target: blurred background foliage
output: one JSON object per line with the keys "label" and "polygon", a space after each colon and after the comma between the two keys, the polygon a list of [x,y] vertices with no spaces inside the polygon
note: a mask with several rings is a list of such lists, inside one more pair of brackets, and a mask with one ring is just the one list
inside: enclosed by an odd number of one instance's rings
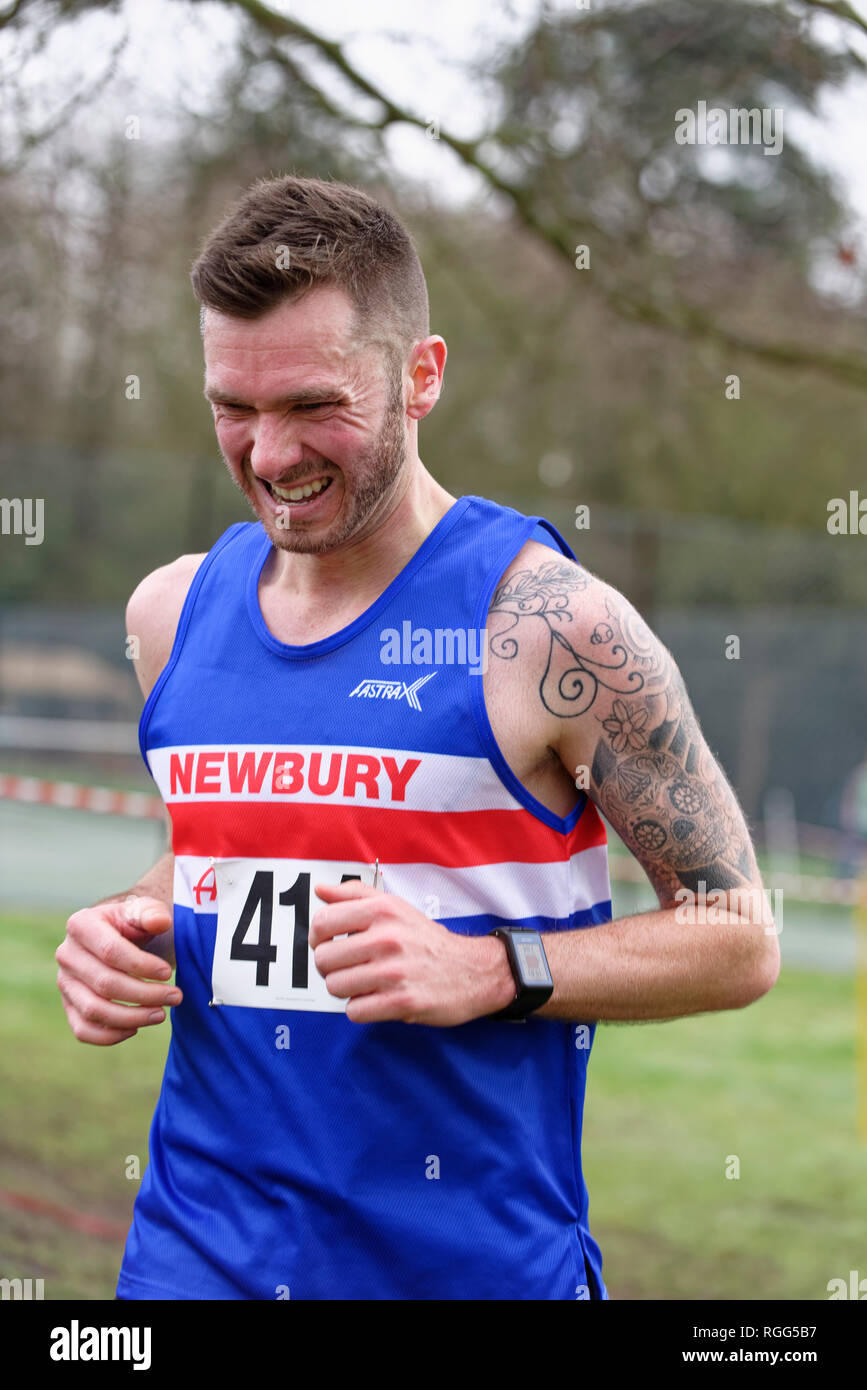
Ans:
{"label": "blurred background foliage", "polygon": [[[798,599],[840,603],[864,601],[863,568],[849,564],[854,541],[826,536],[827,503],[861,478],[867,384],[865,281],[842,192],[787,126],[783,152],[675,144],[674,111],[708,105],[762,107],[815,113],[822,91],[863,71],[842,23],[836,45],[813,36],[810,5],[726,0],[711,7],[683,0],[538,14],[513,43],[497,42],[465,71],[488,122],[471,140],[422,113],[405,111],[353,65],[346,47],[250,0],[226,6],[185,4],[191,35],[206,35],[218,9],[236,20],[203,109],[178,90],[158,114],[140,110],[141,138],[127,138],[130,101],[121,76],[125,7],[23,1],[6,24],[5,82],[16,98],[2,125],[0,408],[4,423],[0,486],[5,496],[44,496],[48,520],[44,547],[5,546],[4,592],[9,597],[122,600],[147,570],[185,550],[202,550],[246,508],[223,473],[201,389],[201,345],[187,272],[201,239],[239,189],[258,176],[289,170],[357,182],[393,204],[414,232],[429,282],[433,325],[450,346],[444,394],[420,433],[423,460],[447,488],[502,497],[564,517],[580,502],[661,514],[801,529],[811,583]],[[676,597],[684,602],[748,601],[775,584],[783,601],[796,575],[767,575],[762,541],[749,531],[736,572],[674,565]],[[52,67],[50,118],[29,81],[51,32],[72,44],[93,10],[111,11],[114,24],[83,93]],[[442,184],[411,180],[389,155],[388,133],[399,124],[439,143]],[[448,189],[457,161],[476,175],[474,196],[456,201]],[[740,377],[740,400],[725,398],[729,375]],[[578,245],[589,247],[590,268],[574,267]],[[125,398],[130,375],[140,381],[140,400]]]}

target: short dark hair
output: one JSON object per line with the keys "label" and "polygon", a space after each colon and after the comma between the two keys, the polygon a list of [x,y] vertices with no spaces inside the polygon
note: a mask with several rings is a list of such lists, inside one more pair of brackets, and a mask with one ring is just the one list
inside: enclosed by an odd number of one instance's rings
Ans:
{"label": "short dark hair", "polygon": [[380,342],[390,362],[403,362],[414,344],[429,335],[429,303],[425,278],[414,244],[397,216],[360,189],[341,182],[288,175],[255,181],[207,238],[190,272],[194,291],[204,310],[209,307],[225,315],[256,320],[285,299],[296,299],[319,286],[338,286],[356,306],[356,331],[363,342]]}

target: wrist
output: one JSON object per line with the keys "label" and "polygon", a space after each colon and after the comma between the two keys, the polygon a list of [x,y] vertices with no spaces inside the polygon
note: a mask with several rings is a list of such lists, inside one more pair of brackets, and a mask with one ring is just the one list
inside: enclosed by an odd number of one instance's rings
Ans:
{"label": "wrist", "polygon": [[487,935],[472,939],[476,959],[479,989],[475,1000],[473,1017],[484,1017],[507,1007],[516,997],[516,986],[505,945],[499,938]]}

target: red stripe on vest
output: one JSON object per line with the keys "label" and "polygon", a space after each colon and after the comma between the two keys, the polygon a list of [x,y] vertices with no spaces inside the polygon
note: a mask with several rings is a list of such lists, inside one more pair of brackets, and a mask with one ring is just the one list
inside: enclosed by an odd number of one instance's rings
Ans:
{"label": "red stripe on vest", "polygon": [[465,867],[496,863],[558,863],[583,849],[606,844],[606,830],[592,803],[588,803],[575,828],[567,836],[555,831],[524,810],[488,810],[468,812],[408,812],[380,807],[274,803],[204,802],[170,804],[175,854],[223,858],[338,858],[372,863],[376,857],[391,863],[431,862],[444,867]]}

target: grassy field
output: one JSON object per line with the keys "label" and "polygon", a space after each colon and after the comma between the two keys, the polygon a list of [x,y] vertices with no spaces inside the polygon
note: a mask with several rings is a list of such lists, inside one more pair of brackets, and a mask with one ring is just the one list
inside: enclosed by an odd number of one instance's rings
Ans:
{"label": "grassy field", "polygon": [[[826,1282],[855,1268],[867,1277],[867,1146],[857,1140],[854,1059],[855,1017],[852,976],[786,969],[772,993],[747,1010],[650,1025],[600,1026],[590,1066],[584,1152],[592,1231],[602,1246],[610,1295],[618,1299],[827,1299]],[[62,934],[64,915],[0,915],[4,992],[0,1023],[0,1190],[0,1276],[45,1278],[45,1298],[111,1299],[137,1183],[124,1175],[130,1154],[145,1164],[147,1134],[169,1036],[169,1024],[144,1032],[127,1044],[105,1050],[78,1045],[68,1031],[55,984],[54,950]],[[10,1206],[8,1192],[64,1208],[114,1224],[115,1234],[99,1235],[75,1229],[54,1215]],[[740,1161],[740,1177],[725,1177],[731,1155]]]}

